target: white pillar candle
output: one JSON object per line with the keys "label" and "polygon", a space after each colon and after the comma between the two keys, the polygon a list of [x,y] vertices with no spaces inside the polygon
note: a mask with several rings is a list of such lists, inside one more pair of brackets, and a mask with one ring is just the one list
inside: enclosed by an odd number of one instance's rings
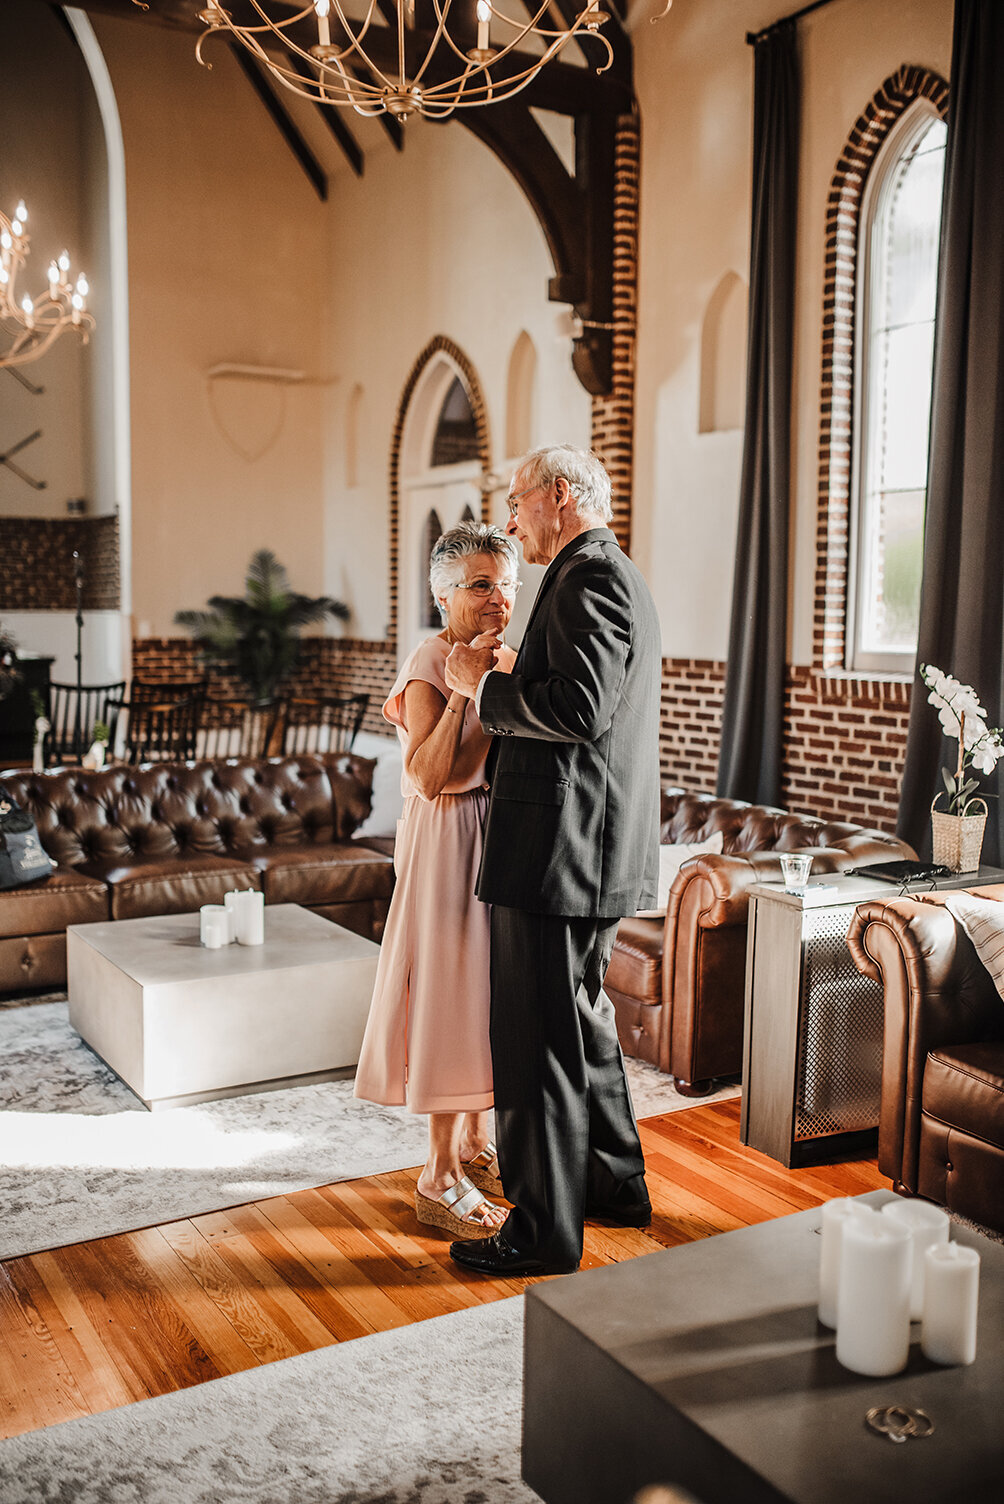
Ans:
{"label": "white pillar candle", "polygon": [[240,894],[237,906],[237,939],[240,944],[250,946],[264,944],[264,894],[253,890],[248,890]]}
{"label": "white pillar candle", "polygon": [[200,911],[200,939],[207,948],[221,948],[229,943],[229,921],[225,908],[221,905],[206,905]]}
{"label": "white pillar candle", "polygon": [[968,1365],[974,1361],[976,1353],[978,1290],[980,1255],[975,1249],[953,1242],[929,1247],[925,1254],[925,1276],[921,1342],[923,1354],[930,1360],[940,1364]]}
{"label": "white pillar candle", "polygon": [[210,904],[212,905],[203,905],[200,909],[200,940],[203,945],[208,943],[207,937],[210,928],[217,920],[218,916],[223,916],[224,922],[226,918],[226,911],[223,905]]}
{"label": "white pillar candle", "polygon": [[947,1212],[922,1200],[900,1198],[883,1205],[881,1212],[910,1233],[912,1244],[912,1263],[910,1317],[914,1322],[922,1318],[926,1249],[932,1245],[948,1243],[950,1221]]}
{"label": "white pillar candle", "polygon": [[838,1288],[836,1354],[839,1363],[854,1372],[870,1376],[884,1376],[902,1371],[908,1360],[910,1336],[910,1316],[911,1237],[907,1230],[875,1212],[868,1217],[849,1218],[843,1228]]}
{"label": "white pillar candle", "polygon": [[874,1215],[873,1209],[852,1198],[836,1198],[825,1203],[822,1209],[818,1320],[832,1329],[837,1326],[837,1300],[843,1231],[848,1219]]}
{"label": "white pillar candle", "polygon": [[224,894],[224,903],[228,916],[230,928],[230,939],[232,943],[237,940],[237,923],[238,905],[241,894],[241,890],[233,890]]}

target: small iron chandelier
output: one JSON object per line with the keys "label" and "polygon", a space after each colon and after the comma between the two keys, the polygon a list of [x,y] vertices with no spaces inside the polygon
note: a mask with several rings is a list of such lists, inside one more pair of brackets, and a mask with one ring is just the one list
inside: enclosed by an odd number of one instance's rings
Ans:
{"label": "small iron chandelier", "polygon": [[27,292],[18,299],[17,279],[27,260],[30,238],[26,229],[28,215],[24,202],[20,200],[11,220],[0,210],[0,326],[7,348],[0,347],[0,368],[28,363],[40,357],[67,328],[75,329],[86,344],[95,321],[86,310],[87,280],[82,274],[71,285],[69,254],[65,251],[48,266],[48,288],[34,300]]}
{"label": "small iron chandelier", "polygon": [[[359,0],[358,15],[350,15],[343,0],[312,0],[305,8],[281,20],[272,19],[263,0],[246,0],[261,24],[240,25],[218,0],[210,0],[199,14],[207,29],[196,47],[200,63],[206,36],[226,32],[246,47],[283,87],[316,103],[349,107],[365,117],[388,113],[402,119],[414,113],[443,120],[456,110],[504,100],[523,90],[574,36],[595,35],[605,51],[597,72],[604,72],[613,62],[612,47],[598,29],[609,18],[596,0],[588,0],[569,26],[560,30],[546,24],[553,0],[529,1],[525,19],[509,16],[499,7],[505,0],[428,0],[430,24],[425,33],[416,28],[416,0]],[[278,41],[284,49],[281,57],[265,49]],[[282,0],[268,0],[274,11]],[[529,39],[531,52],[520,50]]]}

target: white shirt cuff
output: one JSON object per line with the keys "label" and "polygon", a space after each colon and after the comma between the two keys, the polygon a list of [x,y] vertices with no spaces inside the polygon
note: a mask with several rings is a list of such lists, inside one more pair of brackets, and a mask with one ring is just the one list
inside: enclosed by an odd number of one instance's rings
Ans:
{"label": "white shirt cuff", "polygon": [[487,679],[494,669],[489,669],[482,677],[478,684],[474,699],[474,704],[476,712],[480,719],[480,710],[482,693]]}

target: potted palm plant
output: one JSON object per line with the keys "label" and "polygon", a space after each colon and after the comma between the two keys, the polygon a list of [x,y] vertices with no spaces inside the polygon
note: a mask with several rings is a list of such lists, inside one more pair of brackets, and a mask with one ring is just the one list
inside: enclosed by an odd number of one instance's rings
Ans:
{"label": "potted palm plant", "polygon": [[253,704],[261,705],[274,699],[280,685],[292,671],[298,659],[301,629],[330,617],[347,620],[350,613],[346,604],[326,596],[311,598],[291,590],[286,569],[269,549],[256,551],[249,563],[243,597],[213,596],[203,609],[177,611],[174,621],[191,633],[206,662],[229,668],[244,685]]}

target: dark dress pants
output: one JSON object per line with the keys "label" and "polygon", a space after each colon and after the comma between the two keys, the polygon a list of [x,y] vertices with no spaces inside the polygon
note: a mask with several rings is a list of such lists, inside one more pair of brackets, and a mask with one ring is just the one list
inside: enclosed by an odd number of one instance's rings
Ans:
{"label": "dark dress pants", "polygon": [[610,1204],[626,1186],[630,1201],[647,1200],[642,1152],[615,1027],[613,1007],[602,987],[619,921],[546,915],[492,906],[491,1037],[497,1143],[504,1194],[515,1204],[502,1231],[516,1249],[543,1260],[576,1261],[581,1257],[585,1205]]}

